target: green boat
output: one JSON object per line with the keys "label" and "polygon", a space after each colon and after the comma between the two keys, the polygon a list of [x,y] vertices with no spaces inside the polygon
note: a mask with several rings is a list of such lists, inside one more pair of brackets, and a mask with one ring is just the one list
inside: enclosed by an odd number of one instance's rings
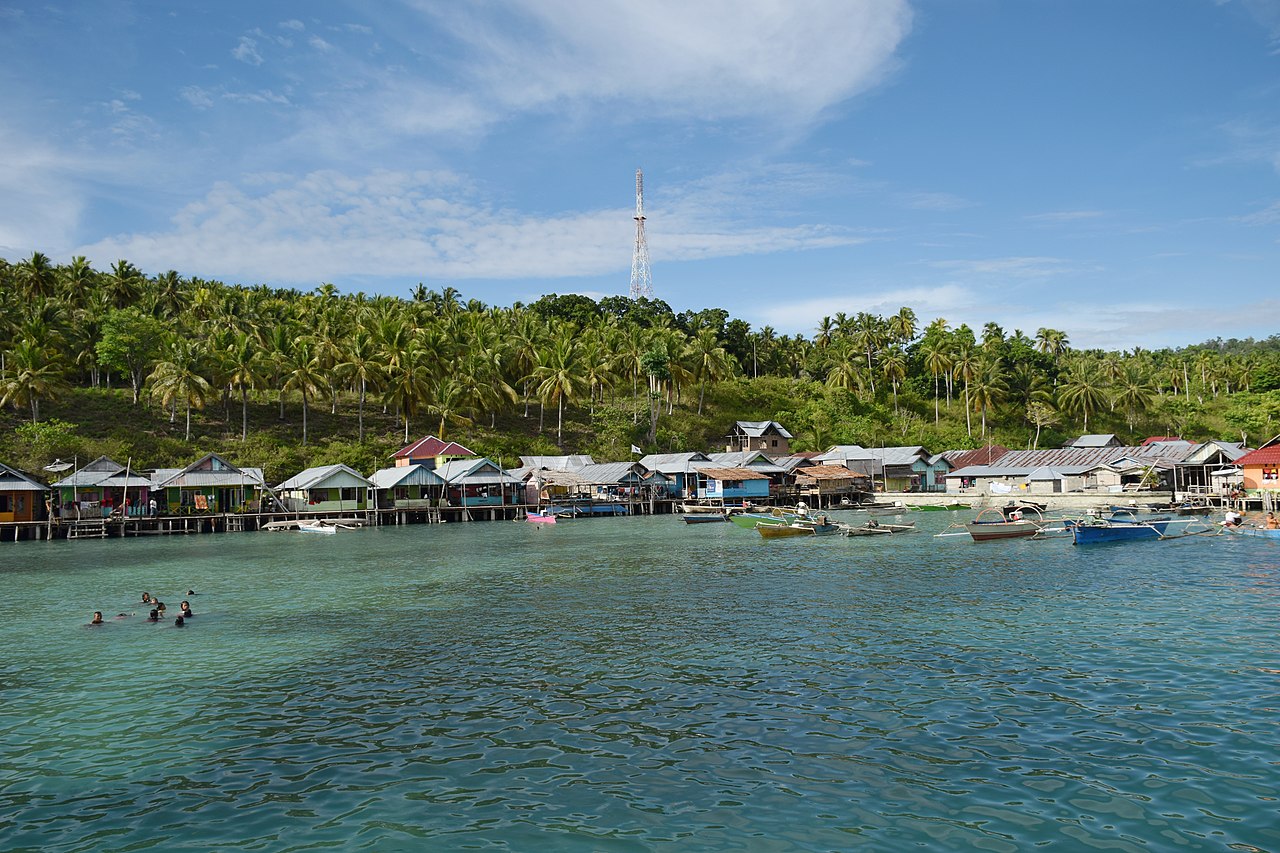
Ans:
{"label": "green boat", "polygon": [[758,524],[773,525],[789,524],[796,519],[796,515],[792,513],[782,513],[777,515],[754,513],[737,513],[729,515],[729,520],[738,526],[749,529],[754,529]]}
{"label": "green boat", "polygon": [[934,504],[914,505],[909,507],[909,511],[957,511],[971,509],[970,505],[962,503],[949,503],[951,504],[932,505]]}

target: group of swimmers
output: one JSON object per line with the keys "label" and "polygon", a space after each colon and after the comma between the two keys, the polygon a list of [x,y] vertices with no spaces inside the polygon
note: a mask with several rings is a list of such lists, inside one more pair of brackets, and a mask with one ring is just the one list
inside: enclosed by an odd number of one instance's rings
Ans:
{"label": "group of swimmers", "polygon": [[[158,623],[166,619],[166,605],[156,597],[151,596],[149,592],[143,592],[141,602],[143,608],[150,608],[146,621],[152,623]],[[185,627],[186,621],[195,615],[191,609],[189,601],[184,599],[181,603],[179,612],[174,621],[173,625],[178,628]],[[102,611],[94,611],[89,625],[96,626],[105,624]],[[115,620],[127,618],[135,614],[122,612],[116,616]],[[191,596],[195,595],[195,591],[189,589],[187,595]]]}

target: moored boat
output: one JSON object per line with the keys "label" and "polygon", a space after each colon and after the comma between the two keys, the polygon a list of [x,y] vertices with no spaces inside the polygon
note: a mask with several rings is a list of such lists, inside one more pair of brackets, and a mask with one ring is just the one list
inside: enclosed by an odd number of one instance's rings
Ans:
{"label": "moored boat", "polygon": [[916,528],[914,524],[893,524],[877,522],[874,519],[865,524],[856,526],[848,525],[841,525],[840,532],[846,536],[864,536],[889,535],[914,532]]}
{"label": "moored boat", "polygon": [[1168,527],[1173,522],[1168,519],[1145,521],[1129,521],[1115,519],[1111,520],[1098,520],[1074,524],[1070,527],[1075,545],[1144,540],[1164,538]]}
{"label": "moored boat", "polygon": [[1235,535],[1250,536],[1280,540],[1280,529],[1273,529],[1253,527],[1223,525],[1222,529],[1228,533]]}
{"label": "moored boat", "polygon": [[337,533],[337,526],[320,522],[300,522],[296,525],[298,530],[304,532],[328,534],[332,535]]}
{"label": "moored boat", "polygon": [[771,525],[778,525],[791,523],[799,517],[794,513],[788,513],[780,510],[776,510],[770,514],[758,513],[736,513],[728,516],[728,520],[737,525],[752,530],[760,524]]}
{"label": "moored boat", "polygon": [[542,524],[553,524],[557,523],[557,515],[548,512],[528,511],[525,518],[526,522]]}
{"label": "moored boat", "polygon": [[813,521],[799,520],[786,524],[762,524],[755,527],[761,536],[766,539],[799,536],[816,536],[831,535],[837,533],[841,529],[838,525],[830,523],[825,516],[820,516]]}
{"label": "moored boat", "polygon": [[729,521],[728,517],[722,514],[693,514],[682,516],[684,523],[689,524],[719,523]]}
{"label": "moored boat", "polygon": [[933,511],[953,511],[966,510],[971,508],[970,504],[960,503],[949,503],[947,504],[925,504],[909,506],[907,510],[924,512]]}
{"label": "moored boat", "polygon": [[[964,525],[973,540],[979,542],[1034,536],[1045,524],[1036,507],[1031,505],[1024,505],[988,509],[979,513],[975,520]],[[1036,515],[1036,519],[1028,518],[1024,512]]]}

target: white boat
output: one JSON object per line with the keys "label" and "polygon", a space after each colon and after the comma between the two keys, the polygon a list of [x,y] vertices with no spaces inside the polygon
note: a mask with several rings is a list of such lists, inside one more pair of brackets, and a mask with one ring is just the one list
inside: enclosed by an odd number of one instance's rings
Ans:
{"label": "white boat", "polygon": [[297,527],[298,531],[306,532],[328,534],[337,534],[337,526],[321,522],[312,523],[306,522],[298,522]]}

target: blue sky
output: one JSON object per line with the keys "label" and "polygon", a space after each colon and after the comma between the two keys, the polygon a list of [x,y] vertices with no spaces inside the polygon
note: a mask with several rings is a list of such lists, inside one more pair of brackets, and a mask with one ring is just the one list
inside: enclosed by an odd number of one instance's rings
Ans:
{"label": "blue sky", "polygon": [[101,269],[124,257],[144,269],[244,283],[406,295],[418,281],[502,306],[553,292],[605,296],[629,292],[635,168],[644,168],[654,293],[677,309],[722,307],[755,325],[811,335],[823,315],[913,307],[922,321],[999,322],[1007,329],[1063,328],[1075,346],[1153,347],[1280,331],[1280,0],[967,0],[963,2],[675,0],[382,0],[378,2],[0,2],[0,255],[14,262],[39,249],[60,263],[82,253]]}

